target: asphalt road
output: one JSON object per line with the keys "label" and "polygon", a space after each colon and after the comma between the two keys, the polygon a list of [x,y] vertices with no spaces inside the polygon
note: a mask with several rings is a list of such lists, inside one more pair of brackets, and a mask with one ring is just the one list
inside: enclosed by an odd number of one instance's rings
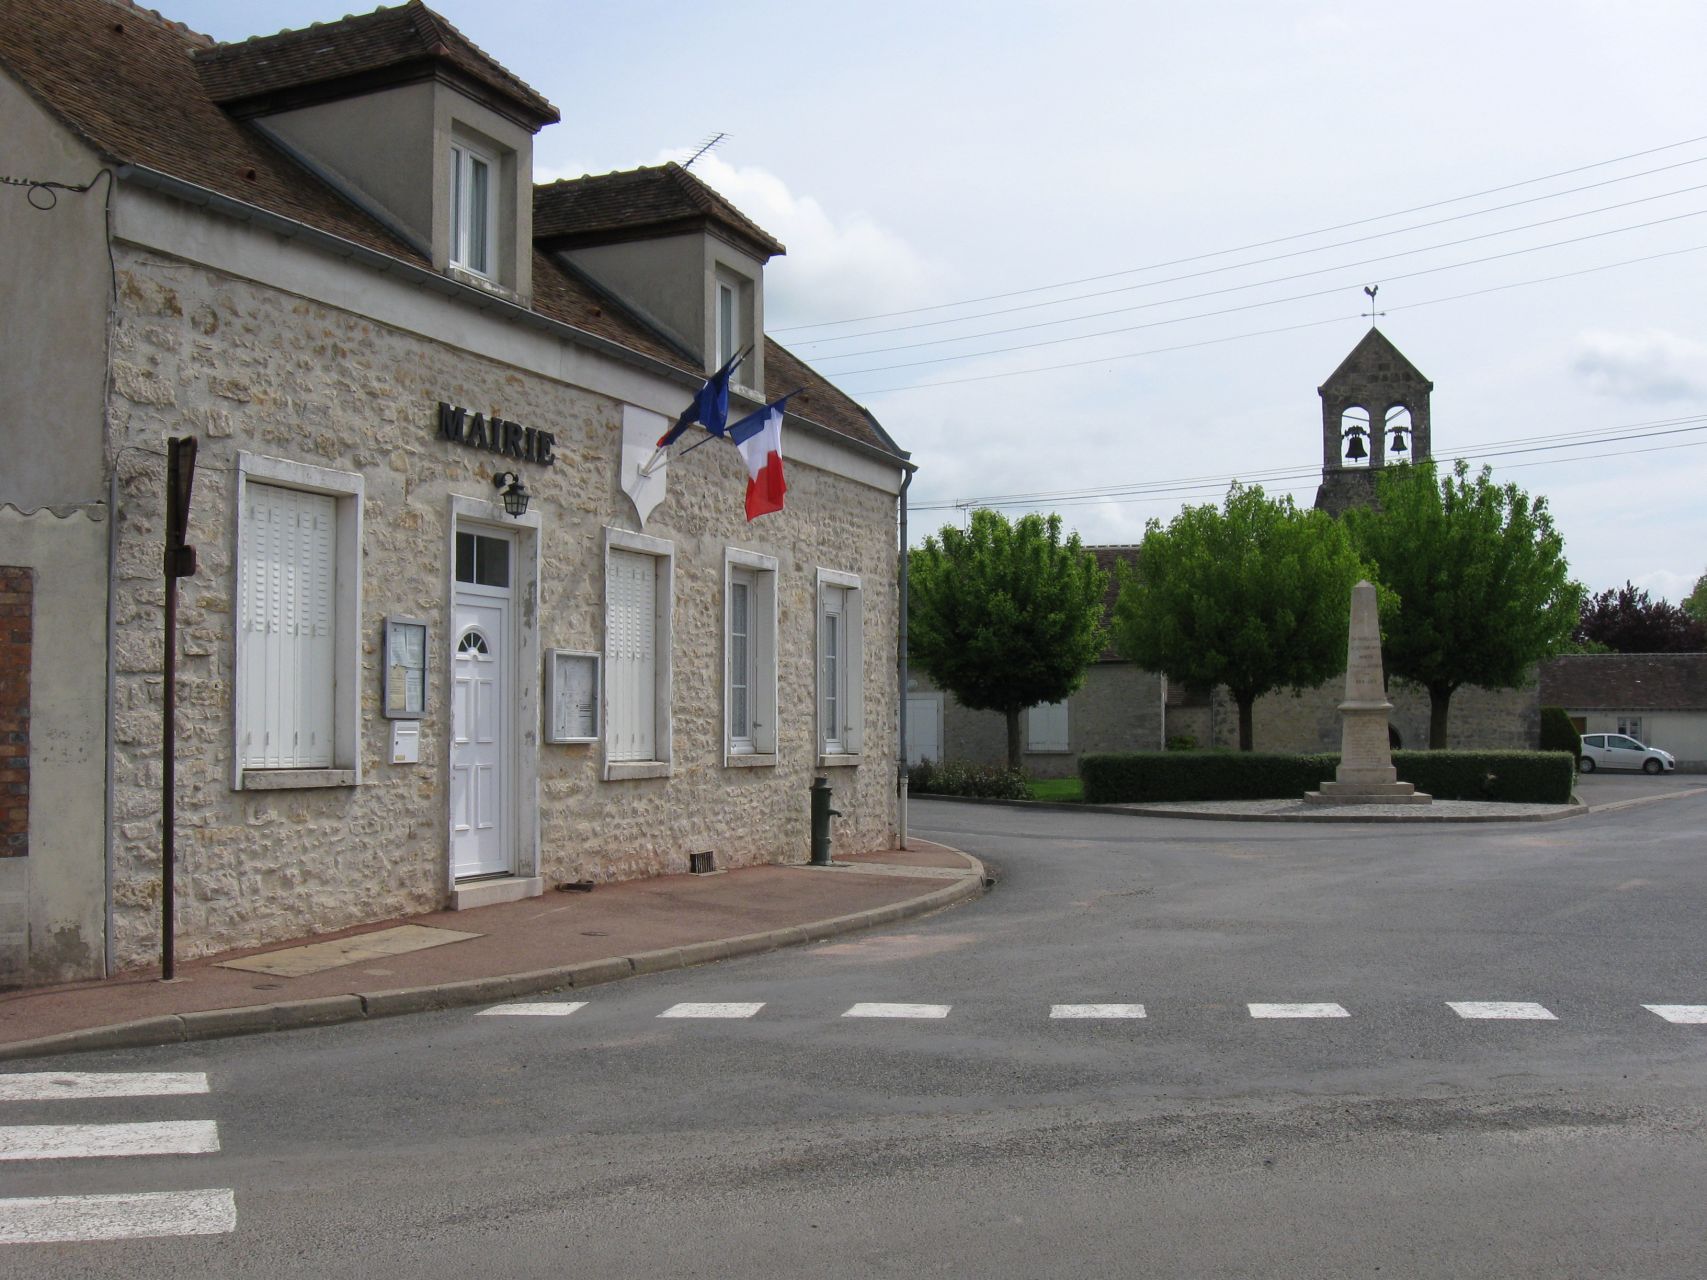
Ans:
{"label": "asphalt road", "polygon": [[[914,830],[986,857],[1001,882],[985,899],[888,932],[596,988],[566,1017],[485,1016],[468,1010],[283,1035],[20,1064],[15,1068],[205,1073],[205,1095],[0,1102],[0,1124],[215,1121],[220,1150],[194,1155],[0,1161],[7,1197],[230,1190],[236,1230],[163,1240],[0,1245],[0,1275],[63,1276],[1212,1276],[1695,1277],[1707,1272],[1707,1024],[1673,1023],[1643,1006],[1707,1006],[1707,795],[1548,824],[1394,827],[1227,824],[915,803]],[[1551,1018],[1467,1020],[1447,1002],[1532,1002]],[[746,1017],[658,1017],[682,1002],[762,1005]],[[1055,1005],[1143,1005],[1144,1017],[1051,1018]],[[844,1017],[866,1002],[937,1006],[927,1018]],[[1252,1017],[1251,1004],[1338,1006],[1344,1017]]]}

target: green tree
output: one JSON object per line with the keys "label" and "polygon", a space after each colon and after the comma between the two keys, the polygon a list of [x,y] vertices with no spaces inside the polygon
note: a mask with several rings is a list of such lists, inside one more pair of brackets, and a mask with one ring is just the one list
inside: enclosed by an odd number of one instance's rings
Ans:
{"label": "green tree", "polygon": [[1300,689],[1316,685],[1345,669],[1351,590],[1364,571],[1345,528],[1323,511],[1297,509],[1290,497],[1269,500],[1260,488],[1234,485],[1221,505],[1186,507],[1166,528],[1150,520],[1134,567],[1120,566],[1121,586],[1113,623],[1116,646],[1125,658],[1193,686],[1225,684],[1239,705],[1239,749],[1253,749],[1252,710],[1256,698],[1278,688]]}
{"label": "green tree", "polygon": [[1020,767],[1019,713],[1029,706],[1063,700],[1081,685],[1085,668],[1101,653],[1107,640],[1103,619],[1108,578],[1075,534],[1062,541],[1060,516],[1028,514],[1013,522],[994,510],[976,510],[966,531],[946,526],[910,553],[909,656],[937,683],[970,709],[998,711],[1006,718],[1008,766]]}
{"label": "green tree", "polygon": [[1518,687],[1538,660],[1564,649],[1578,621],[1584,588],[1570,579],[1561,537],[1555,529],[1544,497],[1531,498],[1514,484],[1495,485],[1486,466],[1474,479],[1461,459],[1449,475],[1439,475],[1433,463],[1386,467],[1377,485],[1378,508],[1353,509],[1344,516],[1361,554],[1374,565],[1393,601],[1382,613],[1386,673],[1420,683],[1430,695],[1430,749],[1445,748],[1451,695],[1465,683],[1491,688]]}
{"label": "green tree", "polygon": [[1681,602],[1681,606],[1691,617],[1703,622],[1707,622],[1707,572],[1704,572],[1696,581],[1690,594]]}

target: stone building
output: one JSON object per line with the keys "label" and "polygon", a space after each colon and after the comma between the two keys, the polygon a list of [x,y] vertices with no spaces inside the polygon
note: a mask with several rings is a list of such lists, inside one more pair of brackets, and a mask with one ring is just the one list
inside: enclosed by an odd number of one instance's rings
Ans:
{"label": "stone building", "polygon": [[[1087,671],[1085,685],[1064,704],[1026,711],[1027,748],[1022,765],[1035,777],[1061,777],[1076,774],[1078,755],[1088,752],[1158,750],[1170,745],[1229,749],[1238,747],[1238,707],[1226,689],[1190,689],[1124,662],[1112,649]],[[1321,386],[1323,471],[1315,505],[1335,515],[1374,501],[1376,481],[1385,465],[1432,457],[1431,383],[1378,328],[1371,327]],[[990,764],[1005,763],[1005,730],[998,714],[966,710],[919,675],[909,693],[909,753],[915,760],[929,757],[932,743],[940,740],[941,757]],[[1253,742],[1257,751],[1307,752],[1339,750],[1343,681],[1337,677],[1314,689],[1265,695],[1253,706]],[[1467,685],[1452,696],[1448,748],[1530,749],[1540,740],[1537,686],[1532,679],[1519,689],[1493,690]],[[1426,690],[1394,679],[1389,686],[1391,734],[1395,747],[1426,748],[1431,707]],[[1092,547],[1102,567],[1113,575],[1115,562],[1136,556],[1137,547]],[[939,739],[930,735],[932,722],[940,724]]]}
{"label": "stone building", "polygon": [[[419,1],[298,31],[221,45],[123,0],[11,0],[0,8],[0,107],[9,135],[0,190],[1,383],[10,393],[0,518],[0,984],[59,982],[150,963],[160,943],[165,457],[169,438],[198,442],[187,530],[196,570],[178,581],[176,818],[178,954],[202,954],[412,913],[531,896],[557,883],[686,871],[691,855],[712,852],[717,867],[806,859],[810,778],[826,772],[836,791],[836,851],[888,847],[897,828],[897,504],[911,463],[871,416],[764,334],[764,265],[784,247],[678,165],[534,186],[532,140],[559,112]],[[794,390],[782,426],[788,491],[783,511],[746,520],[747,466],[726,441],[656,459],[655,443],[726,357],[750,347],[734,376],[730,420]]]}

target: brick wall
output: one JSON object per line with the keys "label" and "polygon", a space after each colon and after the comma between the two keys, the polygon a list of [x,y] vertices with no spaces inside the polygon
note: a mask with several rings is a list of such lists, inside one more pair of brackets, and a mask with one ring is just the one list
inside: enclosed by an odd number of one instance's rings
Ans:
{"label": "brick wall", "polygon": [[30,676],[31,672],[33,612],[33,577],[30,568],[0,566],[0,857],[16,857],[28,854]]}

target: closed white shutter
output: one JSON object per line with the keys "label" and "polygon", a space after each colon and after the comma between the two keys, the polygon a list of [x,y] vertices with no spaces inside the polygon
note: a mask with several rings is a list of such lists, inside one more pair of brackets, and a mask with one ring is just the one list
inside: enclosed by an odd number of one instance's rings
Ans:
{"label": "closed white shutter", "polygon": [[325,768],[333,764],[334,622],[336,499],[252,482],[247,485],[247,512],[240,563],[239,676],[244,696],[238,747],[242,768]]}
{"label": "closed white shutter", "polygon": [[608,759],[620,761],[650,761],[656,759],[657,591],[657,558],[612,548],[609,555],[607,639],[608,661],[606,676],[609,717]]}
{"label": "closed white shutter", "polygon": [[1027,711],[1028,731],[1027,749],[1036,752],[1065,752],[1069,750],[1069,734],[1068,703],[1064,700],[1059,702],[1035,705]]}

